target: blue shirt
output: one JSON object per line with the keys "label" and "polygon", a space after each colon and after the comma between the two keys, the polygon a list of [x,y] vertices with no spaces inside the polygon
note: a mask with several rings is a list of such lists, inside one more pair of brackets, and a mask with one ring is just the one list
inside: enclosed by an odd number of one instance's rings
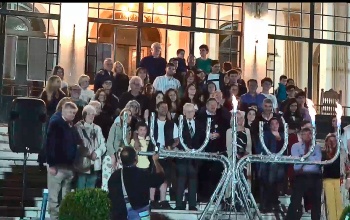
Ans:
{"label": "blue shirt", "polygon": [[250,93],[245,93],[247,94],[242,95],[240,99],[241,104],[245,106],[251,105],[252,104],[256,104],[258,107],[258,109],[261,113],[262,109],[262,105],[265,98],[266,98],[265,95],[261,94],[255,94],[257,95],[253,97]]}
{"label": "blue shirt", "polygon": [[[294,170],[296,171],[300,171],[302,169],[304,173],[321,173],[321,166],[319,165],[296,164],[295,164],[294,166]],[[303,157],[301,156],[305,155],[305,145],[303,142],[300,142],[293,144],[291,151],[291,155],[294,157]],[[321,147],[320,147],[317,143],[313,152],[305,161],[321,161],[322,157]]]}

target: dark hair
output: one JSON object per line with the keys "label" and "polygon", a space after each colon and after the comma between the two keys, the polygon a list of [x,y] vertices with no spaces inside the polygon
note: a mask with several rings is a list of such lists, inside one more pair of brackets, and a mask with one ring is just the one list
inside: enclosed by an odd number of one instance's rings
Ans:
{"label": "dark hair", "polygon": [[210,101],[214,101],[216,102],[218,101],[214,98],[209,98],[206,102],[207,105]]}
{"label": "dark hair", "polygon": [[293,89],[295,90],[295,86],[293,85],[289,85],[286,87],[286,91],[289,91]]}
{"label": "dark hair", "polygon": [[178,49],[176,53],[177,55],[181,53],[182,52],[186,53],[185,52],[185,50],[183,49]]}
{"label": "dark hair", "polygon": [[294,79],[290,78],[288,80],[287,78],[287,83],[291,81],[295,82],[294,81]]}
{"label": "dark hair", "polygon": [[311,129],[309,128],[303,128],[302,130],[301,128],[301,133],[306,132],[311,132]]}
{"label": "dark hair", "polygon": [[257,80],[255,79],[249,79],[247,83],[248,86],[251,82],[255,82],[257,85]]}
{"label": "dark hair", "polygon": [[268,77],[266,77],[261,80],[261,84],[265,83],[266,82],[270,82],[272,86],[273,82],[272,79]]}
{"label": "dark hair", "polygon": [[175,67],[174,63],[170,62],[169,63],[168,62],[166,66],[167,68],[170,67]]}
{"label": "dark hair", "polygon": [[285,75],[281,75],[279,79],[280,81],[284,79],[287,79],[287,76]]}
{"label": "dark hair", "polygon": [[162,104],[164,104],[168,106],[168,105],[166,101],[161,101],[157,104],[156,108],[157,107],[158,110],[159,108]]}
{"label": "dark hair", "polygon": [[307,120],[302,120],[304,121],[300,122],[300,127],[302,127],[306,125],[307,124],[311,123],[311,122]]}
{"label": "dark hair", "polygon": [[301,97],[305,97],[306,98],[307,97],[305,92],[303,91],[298,92],[295,96],[295,98]]}
{"label": "dark hair", "polygon": [[141,127],[146,127],[148,130],[148,125],[144,122],[142,121],[140,121],[136,123],[135,128],[137,130]]}
{"label": "dark hair", "polygon": [[228,61],[227,61],[223,63],[223,70],[226,72],[230,71],[232,68],[232,63]]}
{"label": "dark hair", "polygon": [[206,49],[204,50],[209,51],[209,49],[207,45],[205,44],[203,44],[199,46],[199,49]]}
{"label": "dark hair", "polygon": [[57,75],[58,70],[62,70],[62,74],[64,77],[64,68],[58,65],[57,65],[53,68],[52,73],[52,75]]}
{"label": "dark hair", "polygon": [[212,60],[211,65],[212,66],[219,64],[220,66],[220,62],[217,60]]}
{"label": "dark hair", "polygon": [[225,73],[229,76],[235,74],[240,75],[240,74],[236,69],[232,69],[228,71]]}
{"label": "dark hair", "polygon": [[131,166],[135,163],[137,155],[137,154],[134,148],[130,147],[124,147],[120,154],[120,158],[123,166]]}
{"label": "dark hair", "polygon": [[277,122],[280,123],[279,119],[276,117],[272,117],[268,122],[269,126],[270,126],[273,120],[279,121]]}
{"label": "dark hair", "polygon": [[176,57],[172,57],[174,58],[170,58],[169,63],[171,63],[175,61],[179,61],[180,60]]}

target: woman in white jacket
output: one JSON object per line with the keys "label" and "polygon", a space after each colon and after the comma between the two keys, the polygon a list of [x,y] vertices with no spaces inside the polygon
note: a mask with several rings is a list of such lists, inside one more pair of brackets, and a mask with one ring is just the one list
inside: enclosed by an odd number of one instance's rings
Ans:
{"label": "woman in white jacket", "polygon": [[101,171],[102,164],[101,157],[105,154],[106,150],[105,140],[102,134],[101,128],[97,125],[93,123],[94,118],[96,114],[96,110],[92,105],[88,105],[84,107],[82,112],[83,120],[79,121],[75,126],[83,142],[84,146],[79,146],[78,151],[78,155],[75,162],[75,167],[78,173],[77,187],[78,189],[91,188],[95,188],[97,177],[97,171]]}

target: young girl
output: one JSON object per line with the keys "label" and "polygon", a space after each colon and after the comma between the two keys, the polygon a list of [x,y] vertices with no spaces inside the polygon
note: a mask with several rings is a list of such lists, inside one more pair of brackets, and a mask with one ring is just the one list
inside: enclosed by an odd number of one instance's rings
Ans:
{"label": "young girl", "polygon": [[[143,122],[140,122],[136,124],[136,130],[141,147],[139,150],[142,151],[146,152],[147,151],[150,139],[150,138],[147,134],[148,129],[147,124]],[[150,165],[150,161],[149,161],[147,156],[139,156],[138,160],[137,167],[145,169],[148,169]],[[135,143],[134,139],[132,139],[130,144],[133,148]]]}
{"label": "young girl", "polygon": [[81,99],[88,103],[89,103],[91,99],[92,101],[95,95],[93,91],[88,88],[89,86],[90,77],[87,75],[84,74],[79,77],[78,83],[81,88],[81,90],[80,99]]}

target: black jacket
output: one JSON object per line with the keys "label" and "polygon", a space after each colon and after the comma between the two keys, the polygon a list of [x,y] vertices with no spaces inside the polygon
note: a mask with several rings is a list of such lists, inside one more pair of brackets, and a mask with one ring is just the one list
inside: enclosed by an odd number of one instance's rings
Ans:
{"label": "black jacket", "polygon": [[72,166],[76,156],[77,150],[77,146],[81,141],[78,133],[75,127],[73,125],[72,127],[62,118],[61,113],[53,116],[50,120],[48,127],[46,142],[46,156],[47,162],[50,167],[59,165],[64,166]]}
{"label": "black jacket", "polygon": [[[193,137],[191,138],[190,130],[189,129],[188,122],[185,118],[183,121],[183,129],[182,134],[184,141],[188,148],[193,149],[199,149],[203,142],[204,142],[206,131],[206,122],[200,121],[202,120],[195,119],[195,133]],[[184,149],[182,145],[180,143],[178,147],[181,151],[182,150]]]}

